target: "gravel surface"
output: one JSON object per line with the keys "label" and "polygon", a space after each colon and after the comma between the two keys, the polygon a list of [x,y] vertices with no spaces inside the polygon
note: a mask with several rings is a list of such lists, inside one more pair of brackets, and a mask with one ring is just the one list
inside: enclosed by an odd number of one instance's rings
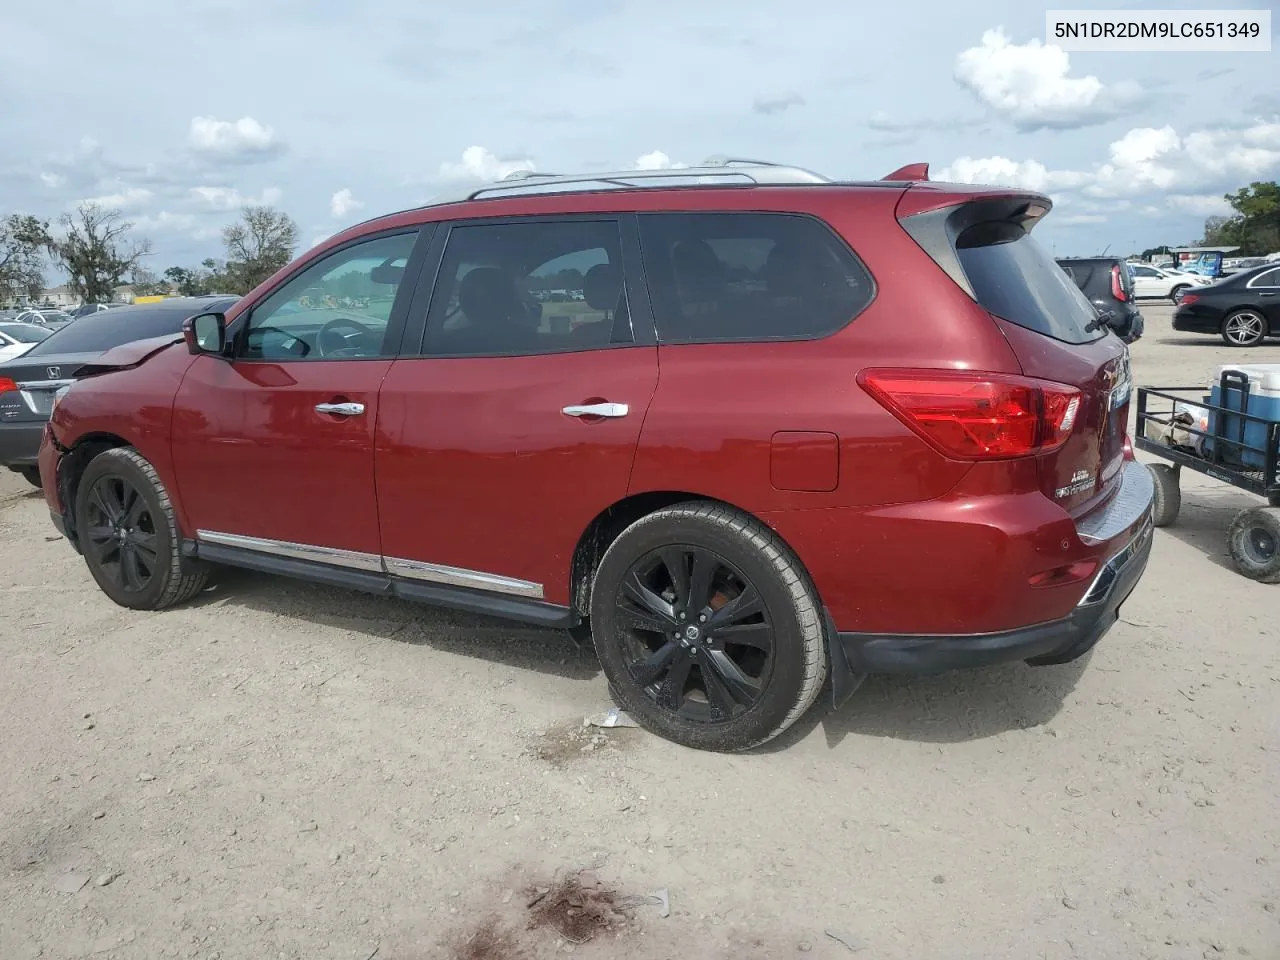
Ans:
{"label": "gravel surface", "polygon": [[[610,706],[598,666],[566,636],[248,573],[230,572],[194,603],[157,616],[114,607],[93,585],[79,557],[54,535],[43,502],[14,475],[0,476],[0,657],[0,958],[359,959],[605,957],[1129,958],[1280,957],[1280,721],[1280,587],[1251,584],[1228,567],[1223,534],[1234,511],[1257,501],[1237,491],[1187,476],[1181,525],[1158,532],[1149,571],[1113,631],[1086,661],[1047,669],[1013,665],[911,682],[870,680],[840,712],[824,706],[765,750],[739,757],[694,753],[633,730],[583,728],[583,717]],[[1168,308],[1147,307],[1148,334],[1134,352],[1139,383],[1207,382],[1217,364],[1246,353],[1168,332]],[[1280,362],[1280,346],[1247,351],[1247,358]]]}

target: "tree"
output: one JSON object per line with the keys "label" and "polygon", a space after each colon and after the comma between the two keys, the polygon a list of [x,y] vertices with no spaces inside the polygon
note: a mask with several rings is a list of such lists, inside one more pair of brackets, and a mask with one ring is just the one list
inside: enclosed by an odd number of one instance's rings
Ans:
{"label": "tree", "polygon": [[1235,212],[1234,216],[1210,216],[1205,223],[1205,234],[1200,245],[1227,246],[1238,246],[1240,256],[1254,256],[1263,255],[1280,250],[1280,183],[1274,182],[1256,182],[1231,194],[1223,196]]}
{"label": "tree", "polygon": [[18,297],[38,298],[44,290],[43,268],[44,264],[43,252],[49,245],[48,223],[34,217],[14,214],[0,220],[0,302],[10,301]]}
{"label": "tree", "polygon": [[130,236],[134,225],[123,219],[120,210],[107,209],[90,200],[80,204],[74,213],[64,214],[59,220],[66,230],[65,239],[50,239],[48,249],[57,263],[68,273],[70,290],[83,302],[106,302],[112,298],[115,287],[138,269],[143,258],[151,253],[148,240],[133,240]]}
{"label": "tree", "polygon": [[141,266],[134,268],[130,281],[136,296],[166,295],[170,293],[169,283],[157,277],[149,270]]}
{"label": "tree", "polygon": [[226,279],[230,292],[243,294],[248,292],[292,260],[298,237],[298,226],[289,216],[271,207],[259,206],[245,208],[241,222],[227,226],[222,233],[227,254]]}

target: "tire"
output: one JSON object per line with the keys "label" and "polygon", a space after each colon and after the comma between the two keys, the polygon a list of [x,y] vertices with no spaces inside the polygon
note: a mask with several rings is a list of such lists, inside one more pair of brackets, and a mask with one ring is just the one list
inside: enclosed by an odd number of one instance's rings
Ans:
{"label": "tire", "polygon": [[1181,297],[1189,290],[1191,285],[1181,284],[1174,287],[1170,293],[1170,299],[1174,304],[1178,304],[1181,300]]}
{"label": "tire", "polygon": [[1252,347],[1263,343],[1269,333],[1267,320],[1259,311],[1248,308],[1234,310],[1223,319],[1220,331],[1222,338],[1227,345],[1234,347]]}
{"label": "tire", "polygon": [[75,531],[91,574],[105,594],[120,606],[142,610],[160,610],[190,599],[207,585],[208,566],[181,555],[181,536],[170,499],[153,466],[133,448],[122,447],[105,450],[89,463],[80,479],[75,506]]}
{"label": "tire", "polygon": [[17,472],[29,483],[36,488],[42,488],[42,482],[39,468],[35,466],[20,467]]}
{"label": "tire", "polygon": [[1158,527],[1170,526],[1175,523],[1179,514],[1181,505],[1180,484],[1180,472],[1177,467],[1165,464],[1150,464],[1148,469],[1152,476],[1154,484],[1153,511],[1153,526]]}
{"label": "tire", "polygon": [[[816,591],[795,555],[767,527],[731,508],[710,502],[690,502],[655,511],[627,527],[607,549],[594,576],[591,595],[591,621],[596,652],[614,695],[642,727],[669,740],[692,748],[722,752],[743,750],[765,743],[786,730],[813,705],[825,680],[827,669],[824,628]],[[678,591],[672,570],[683,570]]]}
{"label": "tire", "polygon": [[1242,511],[1234,519],[1228,531],[1228,549],[1238,571],[1245,576],[1262,583],[1280,583],[1280,507],[1260,507]]}

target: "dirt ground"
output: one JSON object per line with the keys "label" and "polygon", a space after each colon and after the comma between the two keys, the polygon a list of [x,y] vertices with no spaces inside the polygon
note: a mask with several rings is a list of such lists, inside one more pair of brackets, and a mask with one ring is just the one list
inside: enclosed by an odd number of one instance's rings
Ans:
{"label": "dirt ground", "polygon": [[[694,753],[633,730],[583,729],[583,718],[610,705],[599,667],[566,636],[247,573],[229,573],[195,604],[154,616],[113,607],[48,522],[43,502],[14,475],[0,477],[0,958],[379,960],[617,957],[1104,958],[1280,957],[1280,615],[1280,587],[1251,584],[1226,565],[1224,529],[1248,495],[1187,477],[1181,526],[1158,532],[1149,571],[1114,630],[1085,662],[1045,669],[1014,665],[910,682],[870,680],[840,712],[824,707],[767,749],[740,757]],[[1167,307],[1153,306],[1133,360],[1139,383],[1203,383],[1234,350],[1169,332]],[[1248,359],[1280,361],[1280,346],[1249,351]]]}

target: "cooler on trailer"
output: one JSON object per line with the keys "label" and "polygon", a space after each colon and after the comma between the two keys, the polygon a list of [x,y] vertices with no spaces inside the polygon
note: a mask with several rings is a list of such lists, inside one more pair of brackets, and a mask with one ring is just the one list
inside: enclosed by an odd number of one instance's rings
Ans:
{"label": "cooler on trailer", "polygon": [[[1245,413],[1272,423],[1280,423],[1280,364],[1229,364],[1220,367],[1218,383],[1213,386],[1207,400],[1211,405]],[[1210,436],[1205,438],[1205,455],[1213,459],[1218,436],[1243,442],[1245,447],[1222,443],[1221,460],[1260,470],[1264,467],[1269,429],[1267,424],[1230,415],[1210,412],[1208,432]],[[1223,422],[1218,424],[1219,415]]]}

